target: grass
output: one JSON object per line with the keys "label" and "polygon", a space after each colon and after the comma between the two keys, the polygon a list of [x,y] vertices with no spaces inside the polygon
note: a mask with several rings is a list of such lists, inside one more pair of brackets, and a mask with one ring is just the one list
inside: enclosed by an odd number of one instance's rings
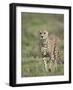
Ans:
{"label": "grass", "polygon": [[[57,71],[53,72],[48,72],[50,71],[46,72],[44,68],[44,64],[41,58],[37,58],[33,59],[35,58],[30,58],[30,60],[27,60],[28,58],[25,60],[23,60],[22,65],[22,77],[24,77],[25,75],[25,77],[38,76],[48,76],[59,75],[63,75],[64,73],[64,65],[62,64],[58,64],[58,68]],[[49,63],[48,61],[48,65],[49,67]]]}
{"label": "grass", "polygon": [[[58,63],[58,67],[57,71],[52,73],[50,72],[45,72],[44,66],[41,56],[39,48],[39,31],[43,29],[47,29],[49,33],[49,34],[53,34],[59,37],[60,39],[60,48],[59,46],[60,51],[60,55],[61,59],[60,58],[59,62],[64,62],[64,15],[62,14],[43,14],[39,13],[41,14],[35,13],[26,13],[22,12],[21,15],[21,29],[22,34],[21,37],[22,35],[21,39],[22,37],[21,42],[21,73],[22,77],[43,76],[48,76],[59,75],[63,75],[64,73],[64,63],[60,64],[61,63]],[[49,63],[48,61],[48,65],[49,67]]]}

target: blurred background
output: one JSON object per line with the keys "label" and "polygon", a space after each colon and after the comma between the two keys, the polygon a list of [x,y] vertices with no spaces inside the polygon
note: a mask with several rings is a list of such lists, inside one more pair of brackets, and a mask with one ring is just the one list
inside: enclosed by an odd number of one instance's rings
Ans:
{"label": "blurred background", "polygon": [[[21,73],[22,77],[26,77],[39,76],[46,76],[59,75],[63,75],[64,73],[64,15],[62,14],[46,14],[42,13],[44,14],[40,13],[28,13],[22,12],[21,15],[21,31],[22,29],[21,34],[22,34],[21,37]],[[58,69],[57,71],[52,73],[50,72],[46,72],[44,68],[44,64],[42,60],[41,55],[39,48],[39,40],[40,42],[39,31],[44,29],[48,30],[49,34],[53,34],[60,38],[60,48],[59,46],[60,52],[60,60],[58,62]],[[49,61],[48,64],[49,66]]]}

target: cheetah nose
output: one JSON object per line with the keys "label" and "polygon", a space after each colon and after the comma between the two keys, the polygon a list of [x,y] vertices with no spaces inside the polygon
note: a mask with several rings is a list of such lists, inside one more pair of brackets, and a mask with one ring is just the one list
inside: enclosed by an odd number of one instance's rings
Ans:
{"label": "cheetah nose", "polygon": [[44,37],[42,36],[41,36],[42,38]]}

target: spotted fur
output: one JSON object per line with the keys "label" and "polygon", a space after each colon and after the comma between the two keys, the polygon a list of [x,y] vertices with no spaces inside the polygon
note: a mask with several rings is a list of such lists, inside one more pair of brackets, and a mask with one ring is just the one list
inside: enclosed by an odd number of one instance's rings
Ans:
{"label": "spotted fur", "polygon": [[[50,72],[53,71],[57,70],[57,64],[59,49],[59,38],[53,35],[49,35],[47,31],[45,30],[43,31],[41,31],[40,34],[40,49],[43,61],[44,61],[45,69],[47,72],[49,69]],[[49,60],[49,65],[48,67],[47,62],[46,58],[47,60],[47,56],[50,61]]]}

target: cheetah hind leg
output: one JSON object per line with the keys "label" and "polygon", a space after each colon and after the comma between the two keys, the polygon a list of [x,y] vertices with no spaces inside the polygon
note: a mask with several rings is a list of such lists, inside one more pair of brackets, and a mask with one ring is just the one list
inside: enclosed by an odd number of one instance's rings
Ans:
{"label": "cheetah hind leg", "polygon": [[57,62],[56,60],[54,64],[55,70],[56,72],[57,70]]}

